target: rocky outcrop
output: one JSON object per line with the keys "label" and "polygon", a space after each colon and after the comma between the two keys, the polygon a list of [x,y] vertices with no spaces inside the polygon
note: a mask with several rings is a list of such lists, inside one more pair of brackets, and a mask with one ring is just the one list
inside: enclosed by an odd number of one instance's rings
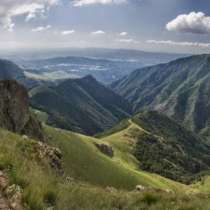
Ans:
{"label": "rocky outcrop", "polygon": [[41,160],[46,159],[49,163],[52,168],[60,175],[64,174],[63,173],[62,160],[62,154],[59,148],[53,147],[46,144],[42,142],[38,142],[35,147],[38,154],[38,156]]}
{"label": "rocky outcrop", "polygon": [[95,146],[104,154],[110,157],[113,157],[114,156],[114,152],[112,147],[107,144],[99,143],[95,143]]}
{"label": "rocky outcrop", "polygon": [[9,180],[7,176],[1,171],[0,172],[0,210],[24,210],[23,206],[22,205],[22,190],[20,187],[20,186],[14,184],[12,185],[9,184]]}
{"label": "rocky outcrop", "polygon": [[6,80],[4,81],[0,81],[0,127],[2,127],[16,133],[25,134],[31,137],[41,140],[43,140],[42,128],[40,122],[36,120],[34,116],[32,116],[29,110],[29,99],[27,91],[23,86],[12,80]]}

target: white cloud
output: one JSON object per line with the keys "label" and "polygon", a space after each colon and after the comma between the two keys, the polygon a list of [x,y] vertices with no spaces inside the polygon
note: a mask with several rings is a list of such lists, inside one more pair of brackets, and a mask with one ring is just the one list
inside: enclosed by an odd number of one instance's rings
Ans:
{"label": "white cloud", "polygon": [[61,34],[65,36],[65,35],[69,35],[75,33],[75,30],[64,30],[66,31],[62,31]]}
{"label": "white cloud", "polygon": [[126,32],[122,32],[118,34],[121,36],[127,36],[129,34]]}
{"label": "white cloud", "polygon": [[98,30],[90,33],[93,35],[101,35],[105,34],[105,32],[101,30]]}
{"label": "white cloud", "polygon": [[0,5],[0,24],[2,24],[4,28],[10,31],[13,31],[15,24],[13,21],[14,18],[21,15],[25,16],[25,20],[27,21],[38,16],[42,16],[53,6],[58,4],[60,0],[1,0]]}
{"label": "white cloud", "polygon": [[149,44],[162,45],[174,46],[183,47],[195,47],[206,48],[210,48],[210,43],[193,42],[179,42],[168,40],[148,40],[145,42]]}
{"label": "white cloud", "polygon": [[106,5],[113,4],[120,4],[125,3],[128,1],[126,0],[74,0],[73,3],[73,4],[75,7],[79,7],[87,5],[100,4]]}
{"label": "white cloud", "polygon": [[45,31],[51,28],[51,25],[46,25],[48,26],[40,26],[36,28],[32,29],[32,32],[38,32]]}
{"label": "white cloud", "polygon": [[202,12],[192,12],[188,14],[183,14],[178,16],[173,20],[169,22],[166,26],[166,29],[170,31],[175,31],[187,33],[203,34],[207,34],[210,33],[210,17],[206,15]]}
{"label": "white cloud", "polygon": [[127,43],[135,44],[139,44],[140,42],[130,38],[131,39],[119,39],[115,40],[118,42],[125,43],[129,44]]}

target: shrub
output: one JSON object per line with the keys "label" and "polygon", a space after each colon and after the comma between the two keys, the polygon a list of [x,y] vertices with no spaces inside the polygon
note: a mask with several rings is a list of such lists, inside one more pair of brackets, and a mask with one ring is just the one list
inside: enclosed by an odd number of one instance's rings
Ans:
{"label": "shrub", "polygon": [[55,192],[53,191],[48,191],[44,196],[44,202],[47,204],[51,206],[53,206],[57,203],[56,202],[57,197]]}
{"label": "shrub", "polygon": [[142,201],[148,205],[152,205],[157,203],[160,199],[161,198],[157,195],[150,193],[146,192],[148,193],[144,193],[143,196]]}

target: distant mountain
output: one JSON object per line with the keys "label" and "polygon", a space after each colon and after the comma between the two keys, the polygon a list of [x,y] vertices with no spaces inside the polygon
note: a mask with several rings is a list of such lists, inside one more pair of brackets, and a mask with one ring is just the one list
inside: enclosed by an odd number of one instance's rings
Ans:
{"label": "distant mountain", "polygon": [[210,165],[210,146],[206,145],[201,138],[197,136],[166,116],[154,111],[147,112],[142,112],[136,115],[129,120],[125,120],[115,127],[103,134],[102,142],[107,142],[119,149],[123,148],[129,153],[125,156],[125,160],[133,159],[132,154],[138,161],[138,165],[140,169],[159,174],[166,177],[183,182],[191,182],[198,172],[209,169]]}
{"label": "distant mountain", "polygon": [[164,63],[183,56],[185,55],[178,54],[156,53],[139,51],[137,50],[115,49],[97,49],[91,48],[89,49],[78,49],[56,50],[52,52],[44,52],[34,53],[32,57],[28,57],[29,52],[26,56],[22,55],[22,58],[11,58],[26,70],[25,71],[28,77],[33,78],[39,78],[41,77],[47,80],[63,79],[72,78],[80,78],[86,76],[90,74],[96,78],[99,81],[106,84],[109,84],[132,72],[134,70],[141,67],[155,64]]}
{"label": "distant mountain", "polygon": [[36,88],[31,91],[31,104],[34,108],[42,110],[48,114],[48,123],[55,126],[62,128],[68,129],[79,132],[89,134],[94,134],[100,132],[113,126],[120,120],[126,117],[128,117],[131,112],[131,108],[129,103],[120,96],[116,94],[111,90],[102,85],[98,82],[91,76],[87,76],[81,79],[73,79],[67,80],[63,82],[56,86],[50,87],[40,87]]}
{"label": "distant mountain", "polygon": [[27,61],[21,62],[23,67],[26,68],[25,72],[28,77],[33,78],[42,78],[46,80],[51,80],[75,78],[81,78],[90,74],[95,77],[99,81],[105,83],[110,83],[117,79],[121,78],[123,76],[128,74],[135,69],[141,67],[142,65],[140,62],[136,61],[104,59],[87,57],[82,57],[68,56],[66,57],[57,57],[48,59],[34,60]]}
{"label": "distant mountain", "polygon": [[157,110],[170,116],[191,130],[204,135],[205,136],[209,136],[210,132],[210,55],[196,55],[198,56],[193,56],[176,60],[166,64],[162,64],[141,69],[135,71],[129,75],[114,83],[111,86],[114,91],[124,97],[132,103],[134,111],[138,111],[144,109],[148,109]]}
{"label": "distant mountain", "polygon": [[20,80],[24,80],[25,78],[24,74],[21,68],[12,62],[7,60],[4,60],[0,59],[0,79],[2,80],[11,79]]}
{"label": "distant mountain", "polygon": [[34,79],[27,78],[24,73],[24,70],[14,63],[8,60],[0,59],[0,80],[15,80],[22,84],[28,88],[31,88],[35,86],[39,85],[43,83],[43,81],[41,81]]}
{"label": "distant mountain", "polygon": [[168,53],[156,52],[152,52],[130,49],[123,49],[89,48],[65,48],[63,49],[38,50],[28,51],[19,51],[15,54],[10,54],[4,55],[8,58],[13,60],[17,62],[26,61],[34,60],[34,58],[38,59],[39,60],[51,58],[62,57],[84,57],[111,60],[136,60],[140,61],[143,65],[147,65],[156,64],[164,62],[164,63],[174,59],[179,58],[186,56],[188,55],[184,54]]}

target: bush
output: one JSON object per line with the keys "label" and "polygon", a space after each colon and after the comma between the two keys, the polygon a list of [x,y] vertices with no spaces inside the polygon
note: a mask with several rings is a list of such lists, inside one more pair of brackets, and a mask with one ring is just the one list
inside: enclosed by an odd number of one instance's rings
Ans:
{"label": "bush", "polygon": [[148,193],[144,193],[142,200],[142,201],[148,205],[152,205],[157,203],[160,199],[161,198],[157,195],[150,193],[146,192]]}
{"label": "bush", "polygon": [[55,206],[57,198],[56,193],[53,191],[48,191],[44,196],[44,202],[49,205],[51,206]]}

